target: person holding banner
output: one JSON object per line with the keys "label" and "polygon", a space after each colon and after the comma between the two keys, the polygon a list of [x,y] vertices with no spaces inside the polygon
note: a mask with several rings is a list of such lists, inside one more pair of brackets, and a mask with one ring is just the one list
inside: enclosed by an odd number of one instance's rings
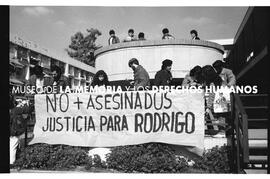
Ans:
{"label": "person holding banner", "polygon": [[[203,67],[202,70],[203,83],[205,87],[212,87],[219,86],[222,84],[222,80],[211,65],[207,65]],[[213,121],[215,121],[213,113],[214,111],[213,107],[215,96],[215,92],[210,92],[205,94],[206,110],[206,116],[208,116],[210,120],[206,120],[207,123],[209,124],[213,124]],[[214,125],[213,126],[209,125],[211,126],[207,126],[209,132],[213,130],[218,131],[219,129],[220,128]]]}
{"label": "person holding banner", "polygon": [[236,80],[235,76],[232,71],[232,70],[225,68],[224,62],[220,61],[222,60],[219,60],[215,61],[212,65],[221,78],[222,80],[222,84],[230,87],[231,86],[235,86],[236,84]]}
{"label": "person holding banner", "polygon": [[157,86],[167,86],[171,84],[172,80],[171,67],[172,69],[172,61],[168,59],[167,59],[163,61],[162,64],[161,70],[156,73],[155,76],[154,85]]}
{"label": "person holding banner", "polygon": [[[68,78],[63,75],[62,69],[58,66],[54,65],[55,66],[52,66],[51,70],[53,78],[53,86],[61,87],[59,86],[61,86],[64,91],[67,86],[70,86],[68,80]],[[59,92],[59,89],[58,90]]]}
{"label": "person holding banner", "polygon": [[140,65],[139,66],[139,61],[135,58],[133,58],[129,60],[128,64],[131,69],[132,67],[132,69],[134,73],[134,90],[143,90],[149,87],[150,87],[150,80],[148,72]]}

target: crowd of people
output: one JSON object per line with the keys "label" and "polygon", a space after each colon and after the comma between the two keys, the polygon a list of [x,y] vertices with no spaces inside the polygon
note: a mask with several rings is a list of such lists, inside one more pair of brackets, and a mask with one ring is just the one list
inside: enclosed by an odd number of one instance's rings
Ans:
{"label": "crowd of people", "polygon": [[[142,41],[146,40],[145,35],[143,32],[139,32],[137,38],[134,33],[134,29],[129,29],[128,31],[128,35],[122,42],[140,41]],[[114,30],[110,30],[109,33],[110,36],[108,40],[108,44],[110,45],[118,43],[120,43],[120,39],[116,36],[116,34]],[[169,33],[169,29],[168,28],[164,28],[162,31],[162,40],[175,39],[175,37]],[[196,30],[192,30],[190,31],[191,39],[194,40],[200,40],[199,36],[198,38],[198,32]]]}
{"label": "crowd of people", "polygon": [[[199,86],[234,86],[236,83],[236,79],[232,71],[225,67],[225,63],[220,60],[216,60],[212,65],[198,66],[193,67],[185,77],[182,82],[181,86],[189,87],[194,86],[198,87]],[[128,65],[133,71],[134,78],[130,83],[134,90],[138,90],[151,89],[151,86],[173,86],[173,77],[171,72],[173,61],[169,59],[162,60],[161,69],[156,72],[154,79],[151,84],[149,75],[146,69],[140,64],[138,59],[132,58],[128,61]],[[45,73],[40,65],[36,65],[33,69],[29,80],[26,86],[35,86],[36,88],[42,88],[45,86],[53,86],[60,87],[63,89],[70,85],[69,79],[63,75],[63,71],[59,66],[53,65],[50,72]],[[15,150],[16,155],[16,149],[19,144],[19,138],[17,137],[24,133],[24,126],[19,126],[27,119],[22,114],[29,114],[34,111],[33,105],[19,103],[15,103],[13,98],[11,96],[10,107],[10,124],[11,128],[10,132],[10,144],[11,150]],[[111,84],[105,71],[101,70],[96,72],[90,85],[93,86],[110,86]],[[213,117],[213,102],[215,95],[214,93],[209,93],[205,101],[206,110],[206,115],[210,116],[210,124]],[[128,42],[138,40],[145,40],[143,31],[138,34],[138,38],[135,37],[133,29],[129,29],[127,38],[122,42]],[[109,45],[119,43],[120,39],[115,34],[114,30],[109,30],[110,37],[108,41]],[[163,35],[161,39],[174,39],[167,28],[162,30]],[[192,30],[190,33],[193,40],[199,40],[198,34],[196,30]],[[14,152],[11,156],[11,163],[13,163],[15,159]],[[220,127],[217,129],[226,129],[221,127]],[[213,128],[212,125],[209,129]]]}
{"label": "crowd of people", "polygon": [[[198,66],[193,67],[183,80],[181,85],[189,87],[192,86],[208,86],[212,85],[219,86],[233,86],[236,84],[236,80],[235,76],[231,70],[225,67],[225,63],[220,60],[216,60],[212,65]],[[139,61],[135,58],[131,58],[128,63],[128,66],[133,70],[134,80],[130,83],[134,86],[134,90],[142,89],[146,89],[146,87],[157,86],[168,86],[172,85],[172,80],[173,78],[171,72],[173,61],[166,58],[162,63],[161,70],[157,71],[155,75],[154,81],[150,86],[150,80],[148,72],[144,68],[144,67],[140,65]],[[92,86],[101,86],[103,85],[108,86],[109,84],[108,78],[106,72],[100,70],[95,74]]]}
{"label": "crowd of people", "polygon": [[[220,86],[226,86],[231,87],[236,85],[236,80],[235,76],[231,70],[225,67],[225,63],[220,60],[216,60],[212,65],[198,66],[193,67],[183,80],[181,86],[189,88],[193,86],[197,87],[201,86],[203,90],[207,85],[207,87]],[[151,86],[158,86],[156,87],[165,86],[172,86],[173,77],[171,72],[173,61],[166,58],[162,63],[161,69],[156,72],[154,80],[152,84],[150,82],[149,74],[139,62],[137,58],[133,58],[129,60],[128,65],[133,71],[134,79],[130,84],[134,87],[132,90],[140,90],[151,89]],[[221,121],[225,123],[225,118],[221,111],[221,115],[215,114],[214,109],[214,101],[217,94],[215,92],[205,93],[205,109],[206,115],[209,120],[205,120],[210,124],[217,118]],[[103,85],[107,86],[110,84],[108,80],[107,74],[102,70],[98,71],[94,77],[94,81],[92,85],[102,86]],[[222,130],[226,130],[226,127],[222,126],[213,126],[209,125],[208,129],[218,132]],[[220,99],[218,100],[225,102],[225,99],[222,93],[220,93]],[[217,130],[213,128],[216,127]],[[215,135],[218,136],[219,134]]]}

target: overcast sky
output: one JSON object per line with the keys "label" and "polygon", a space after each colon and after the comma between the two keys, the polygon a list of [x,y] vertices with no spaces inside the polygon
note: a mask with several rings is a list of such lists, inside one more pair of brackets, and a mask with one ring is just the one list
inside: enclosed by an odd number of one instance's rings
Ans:
{"label": "overcast sky", "polygon": [[216,39],[234,38],[237,30],[248,8],[249,7],[71,7],[61,7],[51,6],[43,7],[11,6],[10,11],[10,32],[18,35],[37,43],[41,46],[46,48],[60,55],[65,53],[64,49],[67,48],[70,42],[70,37],[75,33],[79,31],[86,33],[86,28],[98,28],[103,34],[98,37],[97,44],[105,46],[108,42],[109,34],[109,29],[114,29],[118,37],[122,40],[127,36],[127,32],[129,28],[134,28],[136,36],[140,32],[145,32],[145,39],[161,39],[162,35],[162,28],[167,27],[172,35],[179,39],[183,38],[190,39],[189,31],[192,29],[197,29],[200,38],[205,40]]}

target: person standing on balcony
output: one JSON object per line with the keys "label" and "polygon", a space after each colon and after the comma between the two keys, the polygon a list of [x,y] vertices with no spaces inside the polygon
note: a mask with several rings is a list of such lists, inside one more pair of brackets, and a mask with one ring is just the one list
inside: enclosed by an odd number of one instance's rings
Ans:
{"label": "person standing on balcony", "polygon": [[114,30],[110,30],[109,33],[110,37],[108,41],[109,46],[110,45],[118,43],[120,43],[120,42],[119,38],[115,35],[115,31]]}
{"label": "person standing on balcony", "polygon": [[135,38],[134,31],[133,29],[129,29],[128,32],[128,37],[126,37],[126,40],[125,38],[123,42],[124,42],[136,41],[138,39]]}
{"label": "person standing on balcony", "polygon": [[44,83],[44,79],[43,68],[41,66],[37,65],[35,66],[34,66],[33,70],[33,74],[30,76],[29,81],[29,85],[34,86],[36,86],[36,88],[43,88]]}
{"label": "person standing on balcony", "polygon": [[162,40],[171,39],[176,39],[171,35],[169,34],[169,30],[166,28],[165,27],[162,31],[163,34],[162,39]]}
{"label": "person standing on balcony", "polygon": [[191,30],[190,33],[192,40],[200,40],[200,38],[198,36],[198,32],[195,30]]}
{"label": "person standing on balcony", "polygon": [[[62,69],[58,66],[55,65],[51,67],[51,70],[53,78],[53,84],[51,85],[59,87],[61,86],[63,90],[67,89],[65,88],[69,86],[70,87],[69,81],[68,78],[63,75]],[[59,90],[58,88],[57,90]]]}
{"label": "person standing on balcony", "polygon": [[92,81],[91,86],[95,87],[96,86],[103,86],[107,87],[109,84],[108,77],[106,73],[104,72],[106,71],[100,70],[94,75],[93,79],[93,83]]}
{"label": "person standing on balcony", "polygon": [[163,61],[162,64],[161,70],[156,73],[155,76],[154,85],[157,86],[167,86],[171,85],[172,79],[171,69],[172,67],[172,61],[168,59],[167,59]]}
{"label": "person standing on balcony", "polygon": [[224,62],[220,61],[222,60],[219,60],[215,61],[212,65],[221,78],[222,80],[222,85],[229,86],[229,87],[237,85],[236,84],[236,80],[235,76],[232,71],[233,70],[228,69],[223,66],[225,66]]}
{"label": "person standing on balcony", "polygon": [[[35,92],[42,92],[44,88],[44,87],[51,86],[52,84],[52,79],[50,78],[46,78],[48,77],[44,76],[43,68],[41,66],[37,65],[35,66],[34,66],[33,70],[33,74],[31,75],[27,84],[27,86],[35,86],[36,90]],[[31,94],[30,96],[32,96]]]}
{"label": "person standing on balcony", "polygon": [[148,72],[140,65],[139,66],[139,61],[135,58],[133,58],[129,60],[128,64],[131,69],[132,67],[132,69],[134,73],[134,90],[142,90],[147,88],[150,87],[150,80]]}
{"label": "person standing on balcony", "polygon": [[139,41],[143,41],[146,40],[144,36],[144,33],[142,32],[141,31],[138,35],[138,39]]}

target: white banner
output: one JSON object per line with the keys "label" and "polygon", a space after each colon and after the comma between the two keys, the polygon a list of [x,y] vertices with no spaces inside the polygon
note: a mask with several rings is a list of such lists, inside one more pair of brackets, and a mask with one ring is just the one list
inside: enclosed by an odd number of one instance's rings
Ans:
{"label": "white banner", "polygon": [[35,105],[36,123],[34,129],[34,138],[31,143],[63,144],[76,146],[99,147],[109,147],[125,145],[132,145],[151,142],[159,142],[171,144],[195,147],[203,152],[204,144],[204,99],[202,93],[182,93],[172,92],[138,91],[129,92],[97,94],[99,93],[77,93],[47,94],[35,95]]}

